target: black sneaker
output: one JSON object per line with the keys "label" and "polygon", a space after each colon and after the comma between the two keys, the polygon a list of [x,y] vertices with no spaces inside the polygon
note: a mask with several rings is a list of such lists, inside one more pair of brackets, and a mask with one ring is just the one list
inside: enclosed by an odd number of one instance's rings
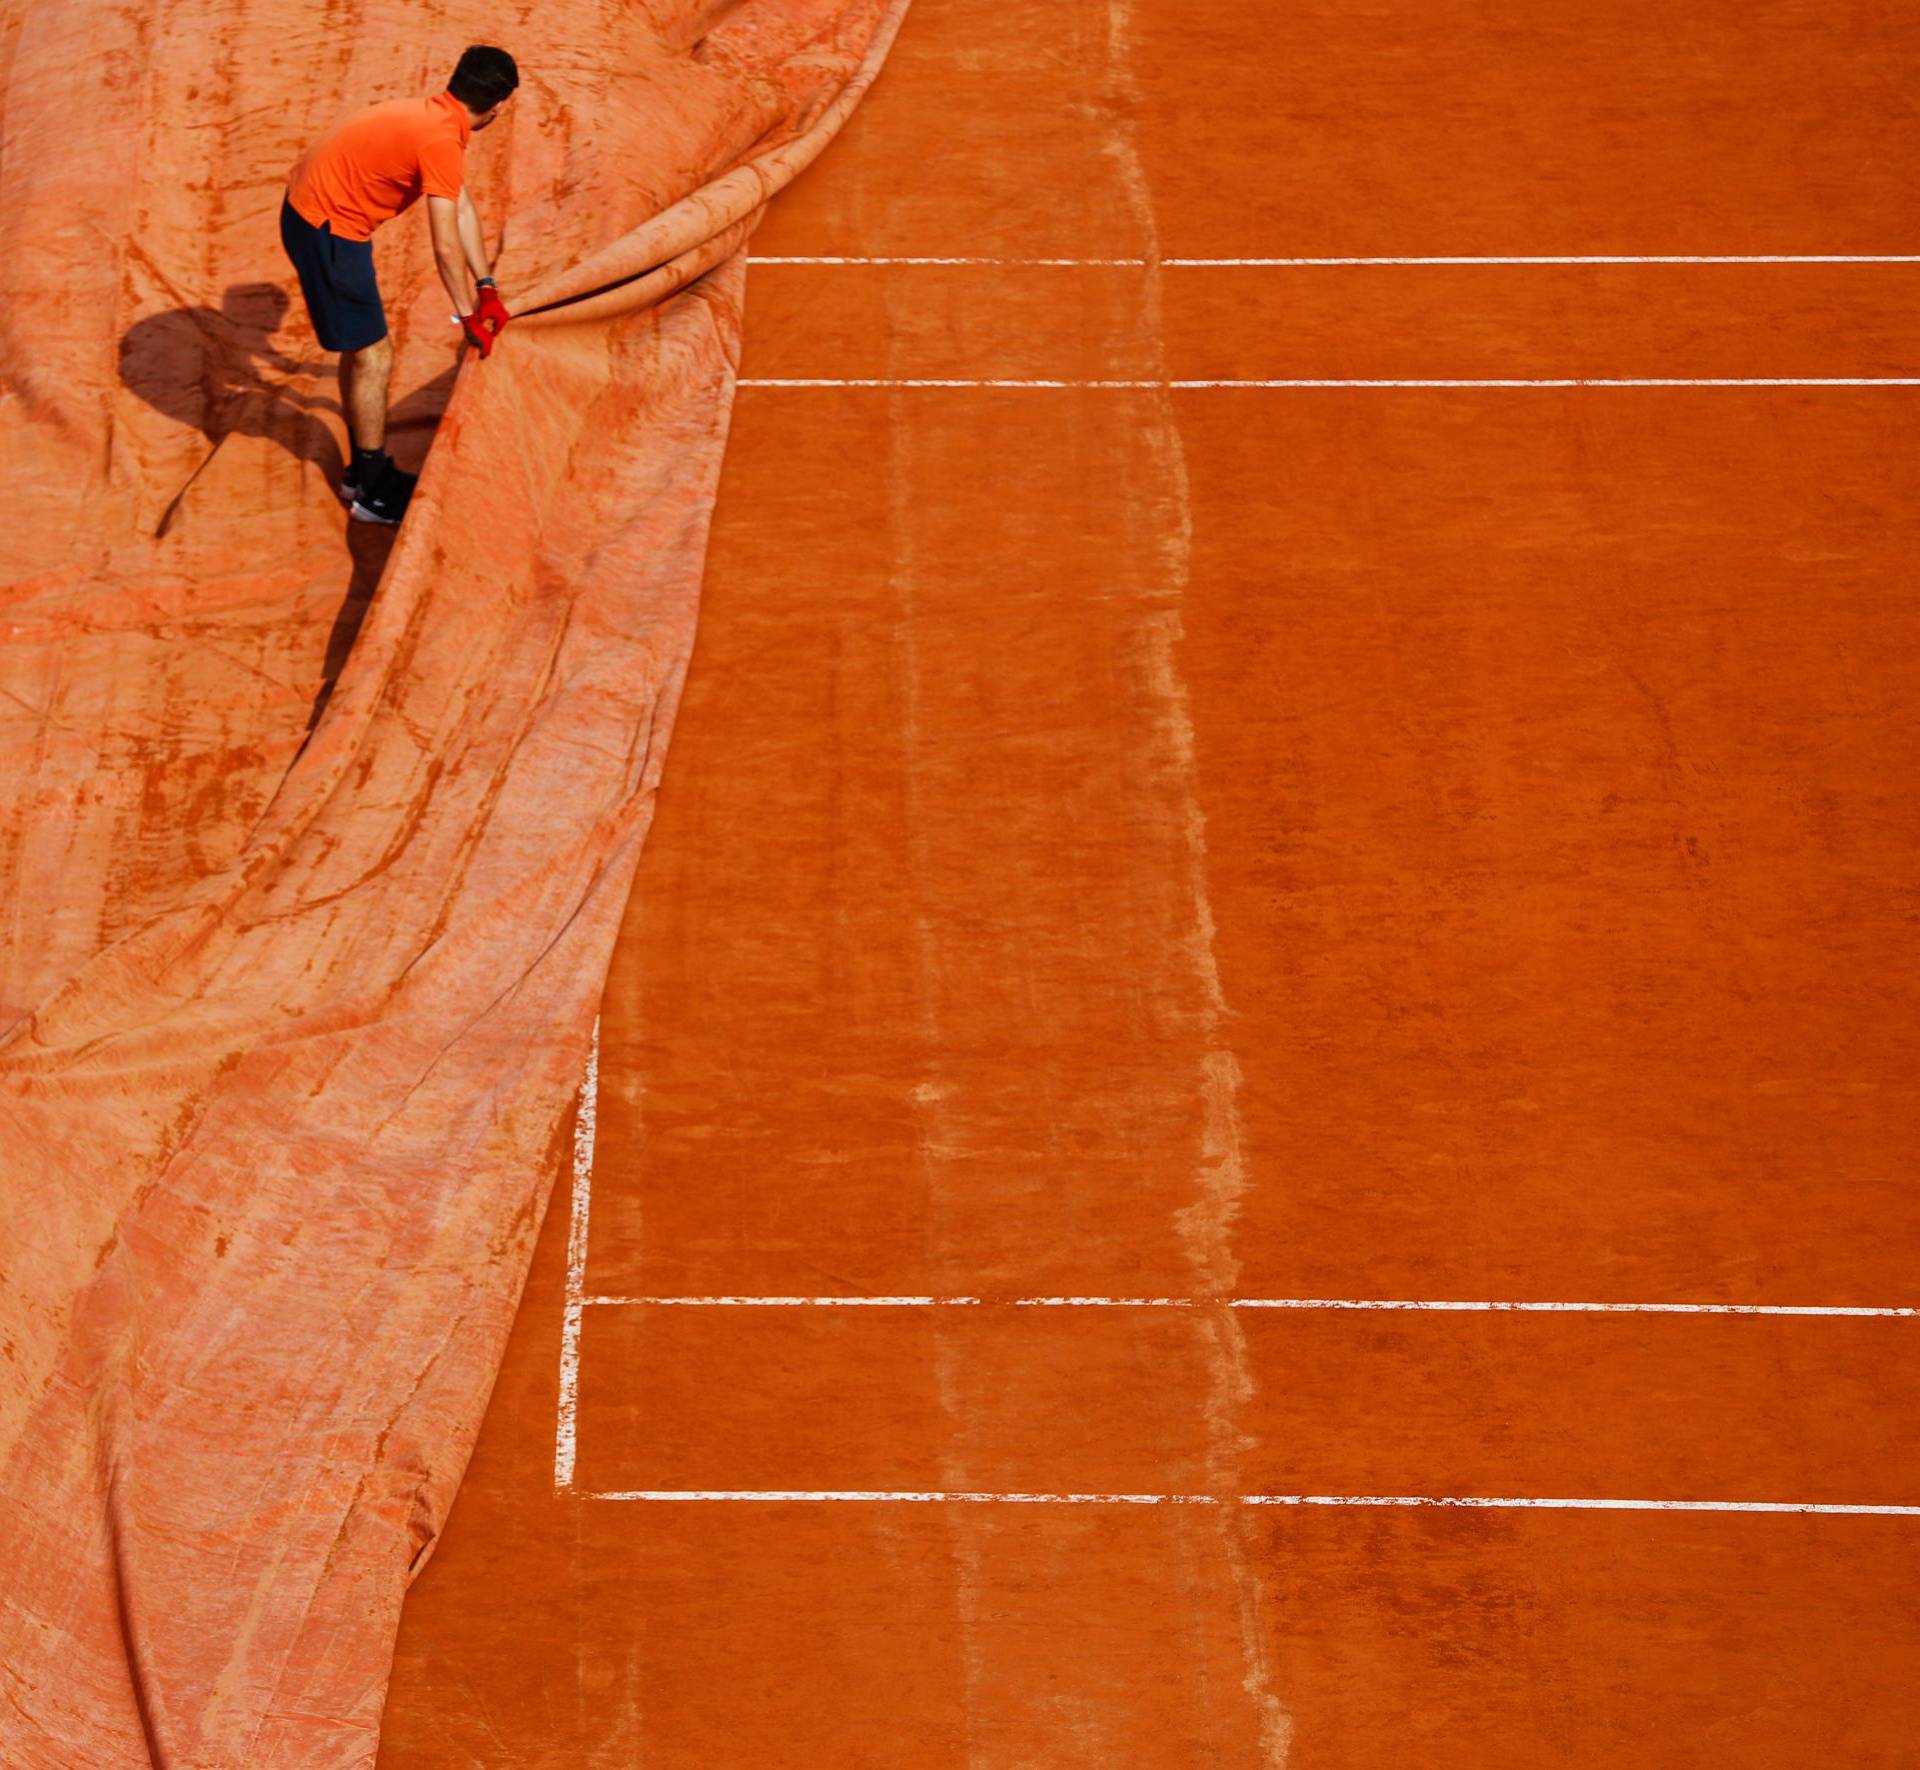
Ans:
{"label": "black sneaker", "polygon": [[377,483],[370,489],[363,486],[351,505],[350,514],[356,520],[396,525],[403,519],[418,476],[399,471],[389,461]]}
{"label": "black sneaker", "polygon": [[358,498],[363,490],[370,490],[377,485],[382,473],[393,465],[391,459],[384,451],[364,451],[355,449],[344,472],[338,491],[342,501],[350,505]]}

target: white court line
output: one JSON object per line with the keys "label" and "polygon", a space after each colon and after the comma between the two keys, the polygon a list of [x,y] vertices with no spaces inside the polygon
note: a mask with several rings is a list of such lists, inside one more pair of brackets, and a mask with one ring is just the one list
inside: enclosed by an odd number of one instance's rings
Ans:
{"label": "white court line", "polygon": [[1421,267],[1632,265],[1920,265],[1920,255],[1880,254],[1626,255],[1571,255],[1336,256],[1315,257],[1167,258],[1155,261],[1142,257],[1060,257],[1038,258],[985,256],[789,255],[751,256],[750,265],[843,266],[1143,267],[1156,262],[1163,268],[1242,268]]}
{"label": "white court line", "polygon": [[1470,1509],[1536,1509],[1644,1512],[1649,1511],[1856,1516],[1920,1516],[1920,1505],[1867,1505],[1799,1502],[1745,1502],[1741,1501],[1459,1496],[1388,1496],[1243,1495],[1239,1503],[1258,1505],[1360,1507],[1436,1507]]}
{"label": "white court line", "polygon": [[580,1307],[757,1308],[942,1308],[975,1307],[1140,1309],[1206,1309],[1215,1308],[1314,1311],[1387,1311],[1488,1313],[1649,1314],[1751,1316],[1818,1318],[1911,1318],[1920,1314],[1917,1307],[1695,1303],[1466,1300],[1041,1296],[994,1299],[966,1296],[905,1295],[889,1296],[643,1296],[601,1295],[578,1297]]}
{"label": "white court line", "polygon": [[582,1499],[619,1502],[828,1503],[1144,1505],[1243,1505],[1305,1507],[1497,1509],[1829,1515],[1834,1516],[1920,1516],[1920,1506],[1694,1500],[1456,1496],[1288,1495],[1276,1494],[1230,1495],[1158,1493],[1058,1493],[901,1490],[633,1490],[584,1493]]}
{"label": "white court line", "polygon": [[572,1489],[577,1463],[577,1413],[581,1331],[596,1128],[599,1040],[599,1021],[596,1016],[586,1068],[581,1085],[574,1135],[568,1250],[559,1379],[554,1478],[557,1492]]}
{"label": "white court line", "polygon": [[1029,258],[1015,257],[759,255],[749,254],[749,266],[977,266],[1036,267],[1144,267],[1151,261],[1140,257],[1073,257]]}
{"label": "white court line", "polygon": [[741,388],[776,389],[871,388],[958,389],[1112,389],[1193,390],[1238,389],[1298,390],[1329,389],[1456,389],[1839,388],[1920,387],[1920,377],[1687,377],[1434,378],[1110,379],[822,377],[818,378],[743,378],[736,384]]}

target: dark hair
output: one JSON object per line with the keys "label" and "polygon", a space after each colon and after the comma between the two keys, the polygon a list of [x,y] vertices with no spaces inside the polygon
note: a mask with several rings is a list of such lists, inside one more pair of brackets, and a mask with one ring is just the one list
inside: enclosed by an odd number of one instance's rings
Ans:
{"label": "dark hair", "polygon": [[448,91],[474,113],[483,113],[502,103],[514,92],[519,82],[517,66],[512,56],[502,48],[475,44],[464,51],[448,84]]}

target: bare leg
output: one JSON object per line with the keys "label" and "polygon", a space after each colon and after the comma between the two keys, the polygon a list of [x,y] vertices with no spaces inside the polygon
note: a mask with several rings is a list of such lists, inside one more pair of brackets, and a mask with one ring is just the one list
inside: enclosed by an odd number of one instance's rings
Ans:
{"label": "bare leg", "polygon": [[384,448],[392,357],[392,345],[390,336],[358,350],[341,353],[340,378],[342,401],[353,446],[373,451]]}
{"label": "bare leg", "polygon": [[340,411],[347,424],[349,433],[349,447],[353,447],[352,390],[355,352],[342,352],[338,362],[338,380],[340,392]]}

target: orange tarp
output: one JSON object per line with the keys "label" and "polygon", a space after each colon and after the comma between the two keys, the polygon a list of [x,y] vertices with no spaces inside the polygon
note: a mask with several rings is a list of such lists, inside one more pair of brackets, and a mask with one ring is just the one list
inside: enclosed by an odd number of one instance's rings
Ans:
{"label": "orange tarp", "polygon": [[686,667],[739,334],[746,237],[767,198],[818,153],[879,67],[905,0],[680,1],[616,9],[552,0],[502,34],[526,81],[503,126],[477,139],[468,167],[517,322],[490,361],[449,370],[454,338],[421,232],[401,221],[378,246],[396,335],[397,454],[434,444],[404,528],[341,542],[338,417],[273,227],[284,175],[310,137],[348,109],[443,80],[468,26],[446,7],[373,0],[343,21],[284,0],[181,0],[162,11],[85,0],[29,10],[14,0],[1,20],[0,385],[9,516],[0,540],[0,1329],[0,1761],[11,1767],[370,1764],[402,1590],[431,1550],[472,1444],[541,1217]]}

